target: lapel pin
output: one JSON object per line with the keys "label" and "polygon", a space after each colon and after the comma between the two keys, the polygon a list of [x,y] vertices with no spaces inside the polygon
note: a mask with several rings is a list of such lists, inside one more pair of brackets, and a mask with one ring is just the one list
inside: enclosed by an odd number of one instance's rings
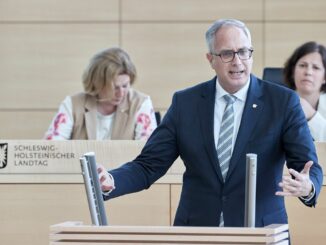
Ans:
{"label": "lapel pin", "polygon": [[253,104],[252,106],[254,109],[257,108],[258,105],[257,104]]}

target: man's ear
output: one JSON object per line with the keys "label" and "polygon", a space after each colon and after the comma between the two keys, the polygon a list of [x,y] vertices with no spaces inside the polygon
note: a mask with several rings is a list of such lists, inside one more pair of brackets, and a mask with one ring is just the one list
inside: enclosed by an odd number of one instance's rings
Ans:
{"label": "man's ear", "polygon": [[213,63],[212,65],[213,59],[213,55],[209,53],[206,53],[206,57],[210,64],[213,69]]}

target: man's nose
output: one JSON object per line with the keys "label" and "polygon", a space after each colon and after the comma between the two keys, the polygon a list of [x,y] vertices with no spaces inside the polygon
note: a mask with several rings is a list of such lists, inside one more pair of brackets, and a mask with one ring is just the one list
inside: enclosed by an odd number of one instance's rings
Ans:
{"label": "man's nose", "polygon": [[232,64],[240,64],[242,62],[240,58],[239,59],[239,55],[240,54],[236,53],[234,55],[233,61],[232,59]]}

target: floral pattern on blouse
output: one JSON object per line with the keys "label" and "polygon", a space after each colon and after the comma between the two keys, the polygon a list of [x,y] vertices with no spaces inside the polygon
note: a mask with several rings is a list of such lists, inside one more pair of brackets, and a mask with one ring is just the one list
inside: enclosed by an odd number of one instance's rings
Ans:
{"label": "floral pattern on blouse", "polygon": [[[45,135],[45,139],[50,140],[67,140],[71,139],[74,122],[73,117],[71,96],[67,96],[61,104],[57,113],[50,125]],[[134,140],[147,140],[151,134],[157,126],[154,109],[150,97],[147,97],[136,114],[135,119],[135,129]],[[112,126],[111,124],[98,122],[97,125],[97,135],[102,132],[105,131],[111,132],[111,130],[107,130]],[[108,135],[106,139],[110,139],[110,135]],[[103,137],[98,138],[99,140]]]}

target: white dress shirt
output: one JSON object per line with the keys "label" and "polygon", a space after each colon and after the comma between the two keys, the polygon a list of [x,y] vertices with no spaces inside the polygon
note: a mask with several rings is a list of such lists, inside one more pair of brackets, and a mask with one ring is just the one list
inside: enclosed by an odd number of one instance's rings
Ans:
{"label": "white dress shirt", "polygon": [[326,93],[322,93],[319,98],[319,101],[317,111],[313,117],[308,121],[308,125],[310,129],[312,135],[315,141],[326,141]]}
{"label": "white dress shirt", "polygon": [[[215,146],[217,150],[218,141],[219,137],[220,127],[222,120],[223,114],[226,106],[226,102],[223,96],[229,93],[223,89],[219,83],[217,77],[216,80],[216,94],[215,98],[214,117],[214,132]],[[234,127],[232,143],[232,153],[235,143],[236,139],[239,129],[244,108],[250,83],[250,77],[247,82],[244,87],[243,87],[237,92],[231,95],[236,96],[236,100],[233,105],[234,109]]]}

